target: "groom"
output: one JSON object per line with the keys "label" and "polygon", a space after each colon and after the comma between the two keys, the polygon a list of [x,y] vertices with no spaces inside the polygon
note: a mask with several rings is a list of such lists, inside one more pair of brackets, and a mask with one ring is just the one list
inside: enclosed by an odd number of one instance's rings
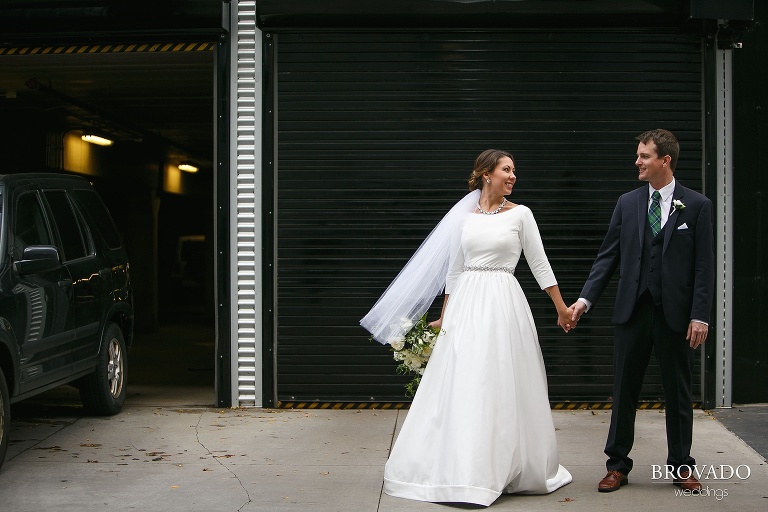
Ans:
{"label": "groom", "polygon": [[666,407],[667,463],[674,475],[673,483],[690,491],[702,490],[691,470],[696,461],[691,456],[693,417],[691,387],[694,350],[706,340],[714,292],[714,268],[712,203],[708,198],[676,182],[673,175],[679,152],[679,143],[670,131],[655,129],[639,135],[636,162],[640,180],[649,183],[620,197],[613,213],[606,235],[578,301],[572,305],[574,322],[578,320],[600,296],[617,268],[620,272],[612,321],[615,325],[614,340],[614,380],[611,422],[605,449],[608,473],[598,485],[599,492],[612,492],[629,482],[627,476],[634,464],[629,455],[634,439],[634,424],[640,391],[652,348],[660,367]]}

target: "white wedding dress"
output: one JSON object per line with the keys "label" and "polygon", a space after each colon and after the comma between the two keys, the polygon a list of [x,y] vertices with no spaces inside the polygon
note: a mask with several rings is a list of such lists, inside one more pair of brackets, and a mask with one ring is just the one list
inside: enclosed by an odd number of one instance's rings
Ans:
{"label": "white wedding dress", "polygon": [[445,291],[450,295],[444,314],[441,332],[409,411],[385,467],[383,491],[392,496],[432,502],[461,502],[489,506],[503,493],[545,494],[571,482],[572,476],[559,462],[557,443],[549,402],[545,369],[532,314],[522,289],[512,273],[523,251],[541,289],[557,284],[547,260],[537,226],[529,208],[519,205],[496,215],[468,214],[462,229],[461,252],[450,269]]}

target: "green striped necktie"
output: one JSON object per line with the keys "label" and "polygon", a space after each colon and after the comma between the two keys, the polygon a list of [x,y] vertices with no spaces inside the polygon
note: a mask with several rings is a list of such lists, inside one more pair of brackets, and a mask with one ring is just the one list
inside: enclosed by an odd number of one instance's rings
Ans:
{"label": "green striped necktie", "polygon": [[660,199],[661,197],[659,191],[654,191],[651,197],[652,201],[649,210],[648,214],[648,218],[652,232],[653,236],[655,237],[661,229],[661,212]]}

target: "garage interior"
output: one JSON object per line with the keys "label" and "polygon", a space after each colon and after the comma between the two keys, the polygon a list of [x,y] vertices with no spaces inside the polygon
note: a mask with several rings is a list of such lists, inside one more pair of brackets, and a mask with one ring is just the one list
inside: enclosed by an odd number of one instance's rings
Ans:
{"label": "garage interior", "polygon": [[[215,331],[213,238],[214,212],[214,67],[217,36],[212,31],[156,29],[143,32],[109,32],[109,37],[75,32],[37,37],[23,34],[23,24],[45,26],[46,18],[61,16],[37,7],[42,3],[26,2],[26,9],[3,9],[0,13],[4,26],[18,26],[19,33],[0,47],[0,147],[3,173],[52,172],[79,174],[89,179],[105,201],[128,249],[135,297],[135,336],[130,355],[128,400],[165,397],[186,403],[209,404],[214,402]],[[69,3],[74,26],[83,26],[97,13]],[[91,134],[113,141],[111,146],[92,145],[80,137]],[[221,21],[217,10],[205,18],[210,26]],[[194,172],[184,171],[183,163],[196,167]],[[100,17],[110,20],[105,10]],[[207,2],[218,9],[218,2]]]}

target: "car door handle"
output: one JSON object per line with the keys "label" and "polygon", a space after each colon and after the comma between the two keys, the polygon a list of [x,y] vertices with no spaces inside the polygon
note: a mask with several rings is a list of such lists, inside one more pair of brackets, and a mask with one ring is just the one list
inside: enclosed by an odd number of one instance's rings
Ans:
{"label": "car door handle", "polygon": [[59,280],[57,283],[58,286],[61,287],[71,286],[71,281],[67,279],[63,280]]}
{"label": "car door handle", "polygon": [[110,276],[111,272],[111,270],[106,268],[104,269],[100,269],[99,272],[99,276],[103,278],[106,278]]}

